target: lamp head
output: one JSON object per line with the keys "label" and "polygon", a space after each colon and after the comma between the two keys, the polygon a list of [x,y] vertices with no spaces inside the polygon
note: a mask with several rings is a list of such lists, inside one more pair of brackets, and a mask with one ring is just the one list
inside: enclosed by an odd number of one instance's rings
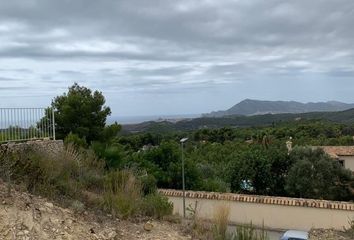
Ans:
{"label": "lamp head", "polygon": [[189,138],[183,138],[179,141],[182,143],[186,142],[188,139]]}

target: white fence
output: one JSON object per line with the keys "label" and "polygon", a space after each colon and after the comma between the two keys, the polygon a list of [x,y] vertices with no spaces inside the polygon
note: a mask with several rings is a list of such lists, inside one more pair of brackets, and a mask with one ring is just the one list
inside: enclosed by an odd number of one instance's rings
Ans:
{"label": "white fence", "polygon": [[0,108],[0,143],[23,141],[41,139],[51,139],[55,140],[55,124],[54,111],[50,108]]}

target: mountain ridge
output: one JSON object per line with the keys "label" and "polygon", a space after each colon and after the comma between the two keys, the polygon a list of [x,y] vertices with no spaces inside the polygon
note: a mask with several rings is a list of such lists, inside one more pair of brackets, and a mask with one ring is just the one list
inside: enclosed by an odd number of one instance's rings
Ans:
{"label": "mountain ridge", "polygon": [[204,117],[221,117],[234,115],[237,116],[248,116],[268,114],[295,113],[320,112],[329,112],[344,111],[349,109],[354,108],[354,104],[345,103],[337,101],[317,102],[311,102],[303,103],[295,101],[272,101],[249,99],[245,99],[226,110],[216,111],[209,113],[201,115]]}

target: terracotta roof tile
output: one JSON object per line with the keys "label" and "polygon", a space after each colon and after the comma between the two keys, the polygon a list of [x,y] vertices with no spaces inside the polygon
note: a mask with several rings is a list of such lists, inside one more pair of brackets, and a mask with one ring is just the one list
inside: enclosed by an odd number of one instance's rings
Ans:
{"label": "terracotta roof tile", "polygon": [[354,156],[354,146],[318,146],[313,148],[320,148],[330,156],[333,158],[337,158],[340,156]]}

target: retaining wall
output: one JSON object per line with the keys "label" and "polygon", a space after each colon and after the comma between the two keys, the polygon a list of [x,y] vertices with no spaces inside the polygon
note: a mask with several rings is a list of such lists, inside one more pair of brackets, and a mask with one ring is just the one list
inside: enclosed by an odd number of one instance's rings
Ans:
{"label": "retaining wall", "polygon": [[61,140],[35,140],[31,141],[16,143],[11,143],[1,144],[0,147],[0,157],[4,156],[7,154],[18,154],[25,153],[30,150],[40,151],[44,151],[47,153],[56,153],[61,151],[64,147],[63,141]]}
{"label": "retaining wall", "polygon": [[[197,205],[197,212],[200,217],[205,219],[212,220],[215,212],[219,206],[225,205],[230,207],[230,223],[235,224],[247,224],[251,222],[258,227],[263,225],[269,229],[283,230],[292,229],[303,230],[307,231],[313,228],[332,228],[343,231],[343,227],[348,227],[348,223],[349,219],[354,219],[354,203],[348,202],[340,202],[320,200],[265,196],[224,193],[200,192],[186,191],[186,208],[189,206],[193,208]],[[160,189],[159,192],[168,197],[174,206],[174,212],[183,215],[182,191]]]}

